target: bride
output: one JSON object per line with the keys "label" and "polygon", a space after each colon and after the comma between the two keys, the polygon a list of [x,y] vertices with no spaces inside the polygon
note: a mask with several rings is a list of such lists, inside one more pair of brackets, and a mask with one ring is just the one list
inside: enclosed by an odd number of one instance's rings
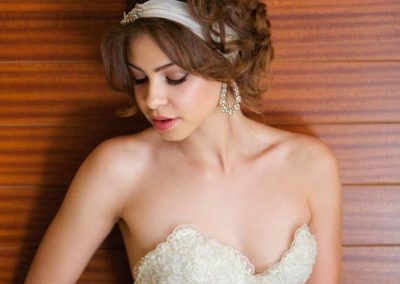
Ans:
{"label": "bride", "polygon": [[26,283],[75,283],[97,249],[117,223],[121,231],[135,283],[233,283],[240,284],[263,283],[339,283],[341,260],[341,190],[338,161],[330,147],[316,138],[271,127],[246,117],[243,111],[256,114],[262,111],[262,94],[265,90],[266,71],[274,57],[265,3],[254,0],[195,1],[151,0],[131,2],[120,23],[109,30],[102,42],[103,59],[108,82],[112,88],[127,93],[131,99],[132,106],[120,114],[127,116],[138,113],[151,122],[152,127],[139,133],[111,138],[98,145],[83,162],[71,183],[62,205],[43,238],[27,276]]}

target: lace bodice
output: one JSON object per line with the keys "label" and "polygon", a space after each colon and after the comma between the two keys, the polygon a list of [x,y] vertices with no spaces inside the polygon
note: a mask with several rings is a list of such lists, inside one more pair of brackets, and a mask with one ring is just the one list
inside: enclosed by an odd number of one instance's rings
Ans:
{"label": "lace bodice", "polygon": [[304,284],[310,276],[317,252],[316,241],[306,224],[297,229],[289,249],[278,262],[271,266],[261,273],[255,273],[255,267],[247,257],[234,248],[208,236],[194,225],[190,224],[178,225],[164,242],[160,243],[151,251],[141,258],[132,269],[136,284],[182,284],[186,283],[201,284],[211,283],[226,284]]}

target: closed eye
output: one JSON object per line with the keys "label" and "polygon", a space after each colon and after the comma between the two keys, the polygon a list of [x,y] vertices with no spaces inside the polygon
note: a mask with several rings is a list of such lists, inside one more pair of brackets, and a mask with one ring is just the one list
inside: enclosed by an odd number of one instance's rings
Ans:
{"label": "closed eye", "polygon": [[[185,82],[189,73],[186,74],[186,75],[179,79],[175,80],[171,79],[167,77],[166,78],[167,83],[174,86],[179,85]],[[141,78],[142,79],[137,79],[132,76],[132,78],[134,82],[135,85],[139,85],[145,83],[147,81],[147,77]]]}
{"label": "closed eye", "polygon": [[147,79],[146,77],[142,79],[137,79],[132,77],[132,81],[133,80],[135,85],[139,85],[144,83]]}
{"label": "closed eye", "polygon": [[168,84],[173,85],[179,85],[185,82],[189,73],[186,74],[186,75],[179,79],[175,80],[169,79],[167,76],[166,79],[168,83]]}

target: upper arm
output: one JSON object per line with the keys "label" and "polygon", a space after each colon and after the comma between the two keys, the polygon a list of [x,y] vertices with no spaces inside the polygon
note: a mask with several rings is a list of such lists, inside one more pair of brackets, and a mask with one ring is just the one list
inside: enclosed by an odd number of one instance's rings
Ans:
{"label": "upper arm", "polygon": [[75,283],[83,271],[93,254],[112,229],[119,218],[123,197],[119,189],[122,185],[121,174],[116,166],[118,160],[115,148],[110,142],[105,141],[93,150],[80,166],[71,183],[64,198],[63,202],[56,215],[47,230],[41,242],[24,283]]}
{"label": "upper arm", "polygon": [[341,237],[342,215],[342,199],[339,163],[337,158],[329,146],[323,142],[319,141],[315,141],[314,150],[310,152],[309,162],[311,165],[309,169],[309,175],[313,184],[310,191],[309,200],[312,216],[310,224],[310,229],[315,236],[317,241],[317,255],[312,274],[308,283],[340,283],[341,271],[341,250],[342,242]]}

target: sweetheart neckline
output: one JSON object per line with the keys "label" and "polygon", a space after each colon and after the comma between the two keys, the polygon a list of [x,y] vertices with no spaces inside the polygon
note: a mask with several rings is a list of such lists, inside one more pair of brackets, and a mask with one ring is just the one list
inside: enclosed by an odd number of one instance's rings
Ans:
{"label": "sweetheart neckline", "polygon": [[283,253],[279,259],[272,264],[266,267],[263,271],[256,273],[254,264],[252,263],[246,255],[231,245],[225,243],[209,236],[206,232],[201,229],[194,224],[188,223],[175,226],[171,233],[167,236],[165,240],[157,244],[156,247],[151,250],[141,257],[137,263],[131,268],[134,272],[138,270],[139,267],[148,255],[152,254],[158,250],[161,246],[169,242],[172,237],[181,229],[187,228],[191,228],[197,233],[201,235],[207,239],[207,240],[214,241],[220,245],[227,248],[232,251],[242,259],[244,260],[247,266],[250,270],[250,274],[254,277],[261,277],[267,274],[282,263],[293,250],[297,242],[299,234],[302,230],[306,230],[311,237],[315,240],[315,236],[310,232],[308,224],[304,223],[297,228],[294,233],[289,248]]}

